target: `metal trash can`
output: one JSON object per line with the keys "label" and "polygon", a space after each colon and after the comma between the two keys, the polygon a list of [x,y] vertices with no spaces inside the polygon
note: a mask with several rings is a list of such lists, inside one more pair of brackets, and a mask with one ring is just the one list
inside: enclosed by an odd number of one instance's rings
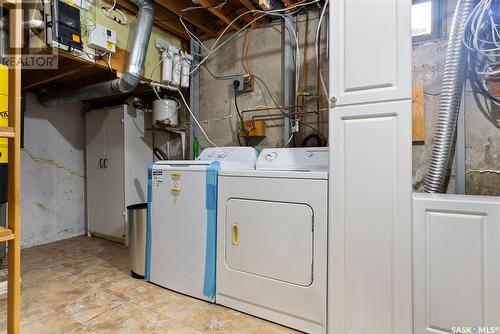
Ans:
{"label": "metal trash can", "polygon": [[129,247],[130,261],[131,277],[143,279],[145,272],[146,235],[147,223],[147,203],[141,203],[139,204],[131,205],[127,207],[129,231]]}

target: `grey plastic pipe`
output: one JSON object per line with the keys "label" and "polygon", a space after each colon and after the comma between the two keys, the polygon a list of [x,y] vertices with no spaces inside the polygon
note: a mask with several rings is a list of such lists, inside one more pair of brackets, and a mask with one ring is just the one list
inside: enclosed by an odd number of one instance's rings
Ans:
{"label": "grey plastic pipe", "polygon": [[82,101],[126,93],[132,92],[138,86],[143,72],[153,21],[154,13],[154,9],[152,0],[131,0],[139,9],[134,33],[129,54],[127,69],[123,76],[109,81],[95,84],[82,88],[78,89],[62,91],[52,94],[39,94],[38,98],[41,104],[45,106],[55,106],[68,103]]}
{"label": "grey plastic pipe", "polygon": [[474,0],[458,0],[452,22],[449,36],[444,68],[439,108],[436,127],[432,146],[432,150],[428,172],[424,184],[424,191],[430,193],[442,193],[446,192],[450,175],[453,159],[456,140],[456,130],[460,104],[465,80],[466,68],[466,50],[462,43],[462,38],[465,32],[467,20],[474,6]]}

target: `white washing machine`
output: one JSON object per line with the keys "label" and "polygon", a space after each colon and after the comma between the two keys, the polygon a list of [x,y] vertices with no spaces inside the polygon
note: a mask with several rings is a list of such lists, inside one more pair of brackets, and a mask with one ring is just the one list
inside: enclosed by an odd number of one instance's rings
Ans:
{"label": "white washing machine", "polygon": [[148,198],[148,218],[145,277],[149,281],[161,286],[198,298],[213,302],[215,297],[216,258],[217,176],[219,172],[227,168],[234,170],[254,169],[257,156],[256,150],[249,147],[222,147],[218,148],[208,148],[202,151],[197,161],[157,161],[149,167]]}
{"label": "white washing machine", "polygon": [[217,283],[217,303],[308,333],[326,333],[327,291],[327,210],[328,188],[328,148],[291,148],[287,149],[264,149],[259,156],[255,171],[224,170],[219,173],[218,210]]}

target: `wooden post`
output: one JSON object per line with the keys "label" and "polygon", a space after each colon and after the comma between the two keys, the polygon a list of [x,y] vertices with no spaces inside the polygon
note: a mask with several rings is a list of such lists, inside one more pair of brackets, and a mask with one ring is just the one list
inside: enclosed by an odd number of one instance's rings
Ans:
{"label": "wooden post", "polygon": [[[18,334],[20,330],[20,273],[21,269],[20,262],[20,194],[21,190],[20,177],[21,170],[20,165],[21,160],[20,153],[20,143],[21,135],[20,131],[21,103],[21,72],[20,65],[9,68],[9,126],[13,128],[15,133],[14,138],[9,138],[8,153],[9,158],[8,167],[8,226],[14,234],[14,238],[8,242],[8,290],[7,301],[8,305],[7,324],[8,334]],[[22,34],[22,12],[21,3],[19,0],[14,8],[10,9],[9,22],[10,20],[9,28],[10,56],[15,58],[16,62],[21,58]]]}

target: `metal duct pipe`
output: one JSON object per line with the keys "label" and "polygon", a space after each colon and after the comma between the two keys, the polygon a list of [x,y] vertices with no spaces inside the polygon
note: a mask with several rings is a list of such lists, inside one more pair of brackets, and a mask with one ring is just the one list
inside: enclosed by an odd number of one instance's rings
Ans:
{"label": "metal duct pipe", "polygon": [[145,60],[153,23],[154,11],[152,0],[131,0],[139,9],[134,33],[132,41],[132,46],[129,55],[127,69],[123,76],[109,81],[92,85],[79,89],[60,91],[54,94],[44,95],[39,94],[38,98],[42,105],[47,106],[55,106],[72,102],[77,102],[97,98],[132,92],[139,85],[144,68]]}
{"label": "metal duct pipe", "polygon": [[2,8],[0,8],[0,60],[4,61],[8,57],[9,51],[9,24],[8,17],[9,16],[5,15],[6,10]]}
{"label": "metal duct pipe", "polygon": [[444,68],[439,109],[431,156],[429,169],[424,184],[424,191],[431,193],[442,193],[446,192],[453,160],[456,138],[456,130],[460,104],[465,80],[466,66],[466,51],[462,44],[462,38],[465,31],[467,20],[474,6],[474,0],[458,0],[452,22],[449,36]]}

